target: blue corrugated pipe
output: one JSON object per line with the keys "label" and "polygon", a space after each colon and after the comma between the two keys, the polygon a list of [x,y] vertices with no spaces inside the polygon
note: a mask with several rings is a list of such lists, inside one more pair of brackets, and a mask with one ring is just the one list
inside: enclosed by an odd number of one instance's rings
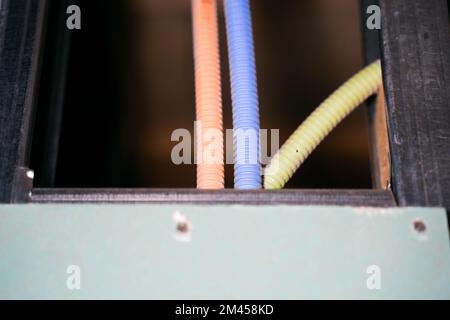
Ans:
{"label": "blue corrugated pipe", "polygon": [[224,0],[226,24],[232,100],[234,136],[234,184],[236,189],[261,189],[261,184],[259,149],[259,115],[256,73],[250,7],[248,0]]}

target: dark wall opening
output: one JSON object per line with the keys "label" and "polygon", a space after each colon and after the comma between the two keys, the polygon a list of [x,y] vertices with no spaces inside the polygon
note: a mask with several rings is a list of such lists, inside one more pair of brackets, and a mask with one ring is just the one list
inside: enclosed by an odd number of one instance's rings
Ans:
{"label": "dark wall opening", "polygon": [[[51,0],[50,7],[31,163],[36,175],[35,187],[161,187],[166,188],[195,187],[195,165],[175,165],[170,161],[171,150],[176,143],[170,140],[172,131],[178,128],[186,128],[192,132],[195,115],[195,101],[190,6],[189,1],[126,0],[78,0],[82,15],[82,29],[70,31],[70,46],[64,89],[59,88],[55,80],[54,60],[63,49],[57,40],[57,30],[65,27],[65,18],[61,19],[61,3]],[[358,0],[280,1],[251,1],[252,8],[262,129],[280,129],[280,145],[284,142],[293,131],[319,103],[343,82],[362,67],[362,48],[360,38]],[[365,108],[361,106],[329,136],[302,166],[287,186],[291,188],[370,188],[369,142]],[[51,138],[52,108],[51,97],[59,90],[64,90],[60,138],[58,142],[56,169],[53,179],[49,179],[51,169],[46,164],[51,154],[46,146]],[[219,0],[223,101],[225,128],[231,128],[231,107],[224,21],[222,5]],[[226,165],[226,186],[233,187],[233,165]]]}

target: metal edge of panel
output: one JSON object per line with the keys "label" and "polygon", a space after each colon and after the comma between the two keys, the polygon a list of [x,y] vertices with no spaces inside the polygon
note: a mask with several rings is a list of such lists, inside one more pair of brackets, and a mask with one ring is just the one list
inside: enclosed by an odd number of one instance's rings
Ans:
{"label": "metal edge of panel", "polygon": [[148,203],[200,203],[207,204],[222,203],[257,204],[264,205],[268,204],[319,205],[360,206],[387,207],[395,207],[396,203],[390,191],[377,190],[354,190],[342,189],[326,190],[316,189],[269,191],[260,190],[248,191],[227,190],[213,191],[189,189],[43,189],[37,188],[32,191],[30,198],[30,203],[133,203],[137,202]]}

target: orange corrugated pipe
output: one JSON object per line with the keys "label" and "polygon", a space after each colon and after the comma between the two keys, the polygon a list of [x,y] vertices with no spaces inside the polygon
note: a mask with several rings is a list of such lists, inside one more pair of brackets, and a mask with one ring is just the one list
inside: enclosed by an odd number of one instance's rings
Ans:
{"label": "orange corrugated pipe", "polygon": [[221,88],[220,63],[217,18],[217,5],[216,0],[192,0],[193,39],[194,47],[195,78],[196,111],[197,129],[201,126],[201,131],[197,130],[196,154],[197,156],[197,189],[220,189],[224,188],[224,166],[223,143],[222,107]]}

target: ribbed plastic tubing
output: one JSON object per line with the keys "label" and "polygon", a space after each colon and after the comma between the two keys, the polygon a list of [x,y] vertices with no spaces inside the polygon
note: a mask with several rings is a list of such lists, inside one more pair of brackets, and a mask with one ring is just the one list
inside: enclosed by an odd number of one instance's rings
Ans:
{"label": "ribbed plastic tubing", "polygon": [[228,53],[229,61],[232,102],[234,150],[234,187],[237,189],[261,189],[261,181],[259,133],[259,112],[256,71],[250,6],[248,0],[224,0]]}
{"label": "ribbed plastic tubing", "polygon": [[220,60],[218,34],[217,11],[217,5],[216,0],[192,0],[193,41],[194,53],[195,77],[196,115],[196,129],[198,129],[196,138],[197,184],[197,189],[220,189],[224,188],[224,170],[223,137],[222,105]]}
{"label": "ribbed plastic tubing", "polygon": [[363,69],[340,87],[319,106],[296,130],[281,147],[264,170],[264,189],[278,189],[283,188],[286,183],[309,155],[332,130],[351,112],[369,97],[377,92],[378,88],[382,86],[382,77],[380,61],[377,60]]}

